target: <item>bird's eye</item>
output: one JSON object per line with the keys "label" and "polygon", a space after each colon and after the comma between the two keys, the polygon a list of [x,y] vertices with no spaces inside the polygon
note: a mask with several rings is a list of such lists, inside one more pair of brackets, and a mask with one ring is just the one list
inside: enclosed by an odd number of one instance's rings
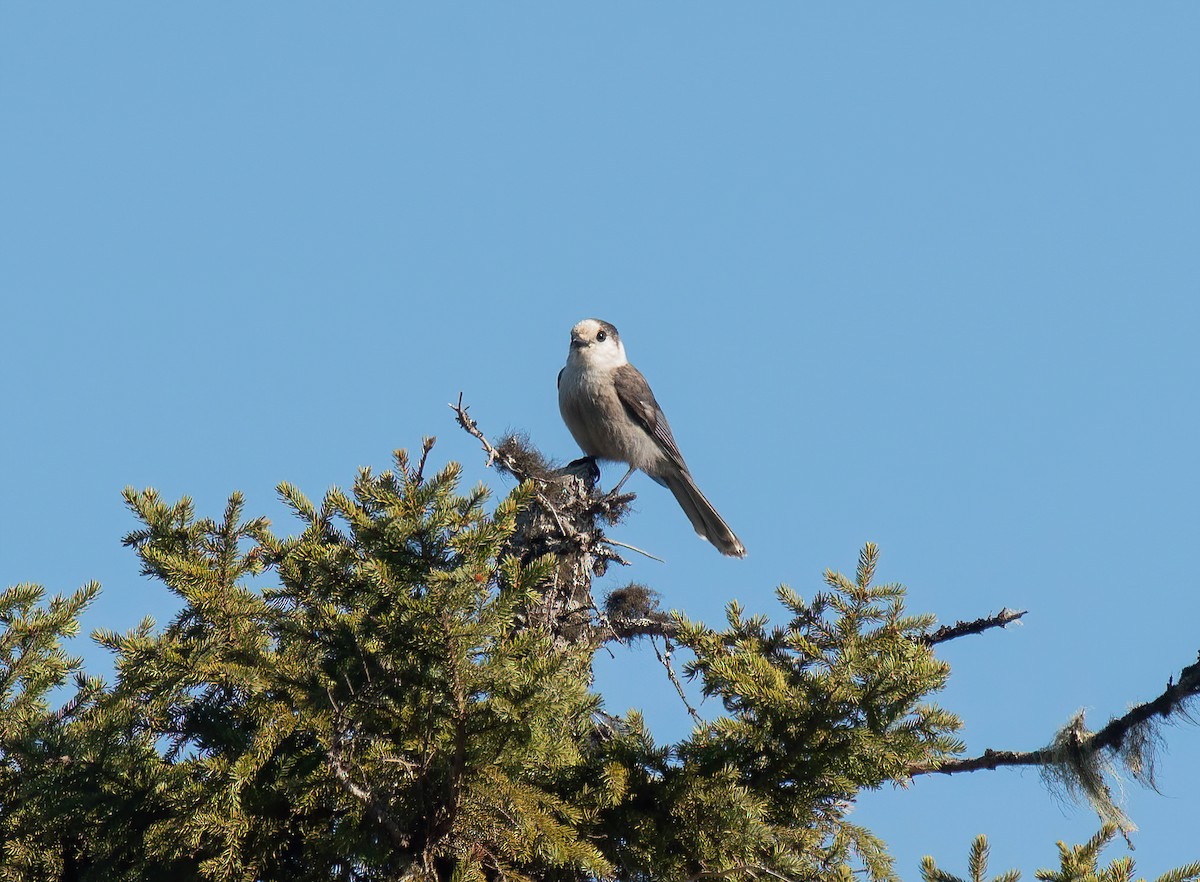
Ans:
{"label": "bird's eye", "polygon": [[596,336],[597,342],[602,342],[606,340],[607,336],[606,332],[602,331],[598,331]]}

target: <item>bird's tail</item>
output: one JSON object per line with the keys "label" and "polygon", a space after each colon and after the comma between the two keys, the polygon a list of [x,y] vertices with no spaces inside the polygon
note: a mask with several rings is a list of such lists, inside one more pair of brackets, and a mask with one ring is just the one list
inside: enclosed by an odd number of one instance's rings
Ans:
{"label": "bird's tail", "polygon": [[676,473],[654,476],[657,481],[666,485],[676,498],[698,535],[710,542],[723,554],[740,558],[745,556],[746,549],[724,520],[699,489],[686,469]]}

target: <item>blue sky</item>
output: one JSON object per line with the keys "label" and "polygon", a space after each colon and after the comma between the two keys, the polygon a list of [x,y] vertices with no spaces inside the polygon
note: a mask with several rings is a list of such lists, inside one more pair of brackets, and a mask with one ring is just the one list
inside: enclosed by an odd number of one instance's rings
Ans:
{"label": "blue sky", "polygon": [[[1031,610],[1023,626],[945,646],[955,677],[940,700],[965,718],[969,750],[1038,748],[1082,706],[1095,726],[1158,692],[1200,649],[1196,574],[1200,255],[1200,8],[1189,4],[673,4],[338,5],[293,2],[219,8],[165,4],[6,4],[0,11],[0,392],[6,417],[0,439],[0,581],[66,591],[94,578],[106,589],[85,624],[126,629],[148,613],[165,623],[175,608],[167,591],[143,579],[119,539],[134,523],[119,501],[124,485],[190,495],[213,516],[234,488],[284,533],[293,530],[272,489],[286,478],[313,496],[435,433],[435,455],[504,490],[445,406],[461,392],[488,433],[518,428],[563,461],[578,454],[558,415],[554,387],[572,323],[590,315],[613,321],[663,404],[697,480],[750,549],[746,561],[726,560],[696,538],[668,493],[639,476],[637,512],[613,535],[659,555],[609,579],[646,581],[692,617],[718,622],[729,598],[774,615],[777,583],[811,594],[826,567],[850,571],[865,540],[882,546],[881,578],[908,584],[911,607],[949,622],[1016,606]],[[925,852],[960,872],[973,835],[990,835],[995,869],[1051,863],[1056,839],[1084,840],[1097,828],[1093,815],[1049,796],[1034,772],[994,771],[863,796],[856,817],[889,840],[907,880]],[[1134,856],[1147,875],[1196,858],[1194,823],[1200,812],[1200,731],[1170,728],[1160,796],[1130,785],[1126,807],[1141,827]],[[651,655],[620,650],[598,668],[611,709],[641,707],[664,740],[682,736],[688,722]],[[102,671],[107,659],[84,645],[89,664]]]}

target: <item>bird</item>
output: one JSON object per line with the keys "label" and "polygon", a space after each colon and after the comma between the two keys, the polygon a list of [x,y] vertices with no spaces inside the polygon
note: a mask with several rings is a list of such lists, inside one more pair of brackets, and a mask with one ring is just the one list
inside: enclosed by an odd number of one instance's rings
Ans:
{"label": "bird", "polygon": [[590,317],[579,322],[570,331],[570,345],[566,363],[559,373],[557,382],[560,412],[566,426],[584,453],[591,459],[624,463],[630,468],[609,494],[617,493],[634,471],[639,469],[671,491],[699,536],[713,544],[722,554],[740,558],[746,555],[746,548],[697,486],[675,441],[667,420],[643,374],[629,362],[618,330],[609,322]]}

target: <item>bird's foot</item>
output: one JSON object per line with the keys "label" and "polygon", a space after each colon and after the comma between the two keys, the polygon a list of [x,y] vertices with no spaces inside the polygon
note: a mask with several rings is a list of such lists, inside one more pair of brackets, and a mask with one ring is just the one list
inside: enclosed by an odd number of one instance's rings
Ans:
{"label": "bird's foot", "polygon": [[589,490],[593,490],[600,478],[601,473],[595,457],[585,456],[571,462],[562,470],[583,479]]}

